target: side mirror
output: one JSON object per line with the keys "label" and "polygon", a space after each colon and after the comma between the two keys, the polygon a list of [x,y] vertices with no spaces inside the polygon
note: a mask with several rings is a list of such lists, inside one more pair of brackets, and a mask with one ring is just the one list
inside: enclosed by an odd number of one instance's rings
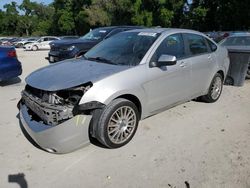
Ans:
{"label": "side mirror", "polygon": [[150,67],[157,67],[170,66],[175,65],[177,62],[177,60],[175,56],[169,55],[161,55],[158,60],[157,62],[152,62],[150,63]]}

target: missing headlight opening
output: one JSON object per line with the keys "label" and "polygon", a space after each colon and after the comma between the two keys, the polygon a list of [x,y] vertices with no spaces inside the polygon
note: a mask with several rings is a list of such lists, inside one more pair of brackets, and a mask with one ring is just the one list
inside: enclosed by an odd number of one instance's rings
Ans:
{"label": "missing headlight opening", "polygon": [[56,91],[46,91],[34,88],[28,85],[26,85],[25,89],[22,93],[22,102],[27,106],[29,110],[28,109],[29,114],[33,120],[37,121],[41,121],[48,125],[54,126],[59,124],[73,117],[74,116],[73,111],[74,107],[77,106],[81,98],[88,89],[92,87],[92,83],[86,83],[86,84],[76,87],[68,89]]}

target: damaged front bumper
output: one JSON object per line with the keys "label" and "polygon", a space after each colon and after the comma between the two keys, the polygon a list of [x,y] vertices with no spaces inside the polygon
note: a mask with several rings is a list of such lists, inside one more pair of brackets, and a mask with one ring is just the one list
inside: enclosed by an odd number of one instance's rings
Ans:
{"label": "damaged front bumper", "polygon": [[34,141],[42,148],[49,152],[56,153],[68,153],[80,148],[89,144],[89,126],[92,116],[90,115],[77,115],[68,120],[65,121],[60,124],[53,126],[47,125],[41,122],[39,122],[31,118],[30,114],[28,112],[28,107],[24,104],[20,104],[20,119],[22,124],[24,128]]}

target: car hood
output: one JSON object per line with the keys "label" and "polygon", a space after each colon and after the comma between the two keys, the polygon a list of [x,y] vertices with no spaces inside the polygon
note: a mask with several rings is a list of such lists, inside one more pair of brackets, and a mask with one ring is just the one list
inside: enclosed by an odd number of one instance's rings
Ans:
{"label": "car hood", "polygon": [[35,88],[47,91],[54,91],[66,89],[81,85],[85,83],[90,82],[94,83],[104,78],[116,73],[120,72],[129,68],[129,66],[123,66],[113,65],[97,62],[90,61],[82,59],[76,59],[74,60],[68,60],[55,64],[50,65],[40,69],[30,74],[26,79],[26,83],[31,86]]}
{"label": "car hood", "polygon": [[51,45],[60,46],[67,46],[81,44],[87,44],[98,43],[95,41],[88,40],[82,39],[76,39],[72,40],[60,40],[52,42]]}

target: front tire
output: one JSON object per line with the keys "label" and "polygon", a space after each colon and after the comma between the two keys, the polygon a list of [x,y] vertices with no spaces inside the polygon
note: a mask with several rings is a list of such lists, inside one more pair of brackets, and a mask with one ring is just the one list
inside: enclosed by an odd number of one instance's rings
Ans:
{"label": "front tire", "polygon": [[110,104],[105,107],[100,117],[97,128],[97,138],[101,143],[109,148],[118,148],[127,144],[133,137],[137,129],[139,120],[139,113],[137,108],[134,103],[128,100],[122,98],[118,98],[118,99],[113,100]]}
{"label": "front tire", "polygon": [[32,47],[32,51],[37,51],[38,49],[38,47],[36,45]]}
{"label": "front tire", "polygon": [[221,74],[217,73],[216,74],[213,79],[210,85],[209,90],[207,95],[201,97],[202,101],[209,103],[213,103],[217,101],[219,99],[222,92],[223,86],[223,79]]}

